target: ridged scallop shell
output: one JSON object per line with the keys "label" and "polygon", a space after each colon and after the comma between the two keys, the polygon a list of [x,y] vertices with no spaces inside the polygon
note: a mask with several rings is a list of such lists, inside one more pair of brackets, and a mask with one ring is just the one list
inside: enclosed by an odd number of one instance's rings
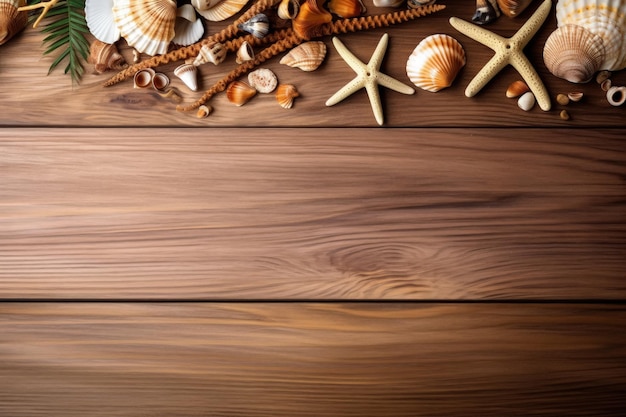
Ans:
{"label": "ridged scallop shell", "polygon": [[316,70],[323,62],[326,56],[327,48],[324,42],[318,41],[308,41],[290,50],[279,62],[281,64],[300,69],[307,72]]}
{"label": "ridged scallop shell", "polygon": [[202,20],[197,18],[195,10],[190,4],[185,4],[178,8],[174,31],[175,35],[172,41],[175,45],[187,46],[198,42],[202,37],[204,33],[204,26]]}
{"label": "ridged scallop shell", "polygon": [[116,0],[113,9],[115,21],[122,35],[129,45],[141,52],[149,55],[164,54],[167,50],[170,42],[173,38],[177,10],[175,1],[171,0]]}
{"label": "ridged scallop shell", "polygon": [[580,26],[574,25],[566,25],[556,29],[548,38],[544,46],[543,57],[547,69],[554,75],[574,83],[581,83],[588,82],[601,67],[605,56],[605,49],[601,38]]}
{"label": "ridged scallop shell", "polygon": [[277,87],[275,95],[276,99],[280,106],[286,109],[292,108],[295,98],[299,97],[299,93],[294,85],[288,84],[282,84]]}
{"label": "ridged scallop shell", "polygon": [[120,39],[121,35],[120,31],[116,24],[113,12],[114,0],[85,0],[85,19],[90,32],[97,39],[106,43],[112,44],[116,42]]}
{"label": "ridged scallop shell", "polygon": [[361,0],[331,0],[327,2],[327,6],[330,12],[342,18],[348,18],[360,16],[366,12],[366,8]]}
{"label": "ridged scallop shell", "polygon": [[533,0],[496,0],[501,12],[506,16],[512,18],[517,16],[523,12]]}
{"label": "ridged scallop shell", "polygon": [[192,5],[195,7],[199,14],[209,21],[222,21],[231,17],[238,13],[248,2],[250,0],[207,0],[192,0]]}
{"label": "ridged scallop shell", "polygon": [[90,54],[88,58],[88,62],[94,64],[95,72],[102,73],[108,70],[120,70],[126,67],[127,65],[123,56],[119,52],[115,44],[106,43],[96,39],[90,44]]}
{"label": "ridged scallop shell", "polygon": [[406,69],[407,74],[411,81],[417,86],[427,91],[436,92],[451,85],[461,68],[465,65],[466,59],[464,50],[460,43],[455,39],[448,35],[442,34],[436,34],[427,37],[420,42],[413,51],[407,60]]}
{"label": "ridged scallop shell", "polygon": [[28,20],[28,12],[18,12],[19,7],[26,5],[26,0],[0,0],[0,45],[5,43],[14,36],[26,27]]}
{"label": "ridged scallop shell", "polygon": [[257,94],[257,90],[244,82],[240,81],[232,81],[228,86],[226,90],[226,95],[229,101],[237,106],[241,106],[248,102],[249,100]]}
{"label": "ridged scallop shell", "polygon": [[585,28],[602,39],[605,51],[605,57],[599,69],[614,70],[626,69],[626,0],[559,0],[556,7],[557,26],[561,27],[570,24],[581,26]]}

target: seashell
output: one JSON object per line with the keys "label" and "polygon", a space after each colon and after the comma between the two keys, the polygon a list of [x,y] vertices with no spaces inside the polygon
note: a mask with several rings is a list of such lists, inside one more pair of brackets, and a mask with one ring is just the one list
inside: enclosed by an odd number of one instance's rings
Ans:
{"label": "seashell", "polygon": [[213,65],[218,65],[223,62],[226,56],[227,51],[223,44],[216,42],[212,42],[203,45],[200,50],[198,56],[194,59],[193,64],[197,66],[202,65],[209,62],[215,64]]}
{"label": "seashell", "polygon": [[85,18],[89,31],[93,34],[95,38],[103,42],[112,44],[120,40],[121,34],[116,24],[113,12],[114,0],[85,0]]}
{"label": "seashell", "polygon": [[260,13],[254,16],[248,20],[238,25],[238,28],[253,35],[255,37],[260,39],[266,36],[270,28],[268,16],[264,14]]}
{"label": "seashell", "polygon": [[407,8],[410,9],[416,9],[416,8],[432,4],[434,4],[436,0],[407,0]]}
{"label": "seashell", "polygon": [[556,99],[557,103],[561,105],[568,105],[570,101],[569,97],[565,94],[559,93],[558,95],[557,93]]}
{"label": "seashell", "polygon": [[141,61],[141,57],[139,52],[135,49],[132,49],[133,58],[133,62],[135,63],[139,63]]}
{"label": "seashell", "polygon": [[213,109],[209,106],[205,105],[202,105],[198,107],[198,109],[196,115],[197,118],[204,118],[208,117],[212,110]]}
{"label": "seashell", "polygon": [[5,43],[14,36],[26,27],[28,23],[28,12],[22,11],[23,12],[18,11],[18,8],[26,5],[26,0],[2,0],[0,3],[0,45]]}
{"label": "seashell", "polygon": [[237,51],[236,56],[236,63],[239,64],[254,59],[254,52],[251,45],[246,41],[244,41]]}
{"label": "seashell", "polygon": [[596,81],[598,84],[602,84],[605,80],[610,78],[612,74],[611,73],[610,71],[604,70],[599,72],[598,72],[596,76]]}
{"label": "seashell", "polygon": [[502,14],[510,18],[514,18],[523,12],[533,0],[497,0],[497,4]]}
{"label": "seashell", "polygon": [[174,70],[174,74],[183,81],[184,84],[192,91],[197,91],[198,85],[197,66],[190,64],[182,64]]}
{"label": "seashell", "polygon": [[556,29],[548,38],[544,46],[543,56],[547,69],[554,75],[574,83],[587,83],[601,67],[605,52],[602,39],[580,26],[572,25],[566,25]]}
{"label": "seashell", "polygon": [[607,92],[606,96],[609,103],[613,106],[619,106],[623,105],[626,101],[626,86],[612,86]]}
{"label": "seashell", "polygon": [[626,0],[560,0],[556,6],[557,27],[572,24],[583,27],[601,38],[605,51],[605,55],[599,69],[612,70],[618,70],[626,68]]}
{"label": "seashell", "polygon": [[172,41],[175,45],[187,46],[198,42],[202,37],[204,33],[204,26],[201,19],[196,18],[195,9],[190,4],[186,4],[178,8],[174,31],[175,35]]}
{"label": "seashell", "polygon": [[342,18],[350,18],[360,16],[366,12],[366,8],[361,0],[331,0],[326,4],[330,12]]}
{"label": "seashell", "polygon": [[607,92],[612,86],[612,82],[610,78],[608,78],[606,79],[600,83],[601,90],[605,92]]}
{"label": "seashell", "polygon": [[299,11],[300,5],[299,0],[281,0],[277,9],[277,13],[279,17],[286,20],[290,20],[296,17]]}
{"label": "seashell", "polygon": [[281,64],[300,69],[307,72],[314,71],[321,65],[325,58],[327,50],[325,43],[320,41],[308,41],[290,50],[279,62]]}
{"label": "seashell", "polygon": [[170,82],[170,80],[168,76],[162,73],[155,73],[152,78],[152,82],[151,83],[153,88],[158,91],[162,91],[169,86]]}
{"label": "seashell", "polygon": [[584,94],[582,91],[574,91],[576,92],[571,92],[567,94],[568,98],[573,102],[578,102],[583,98]]}
{"label": "seashell", "polygon": [[261,68],[248,73],[248,81],[251,87],[255,88],[258,92],[263,93],[270,93],[276,89],[278,82],[276,75],[269,69],[265,68]]}
{"label": "seashell", "polygon": [[471,20],[475,23],[481,25],[492,23],[494,21],[500,16],[500,11],[498,6],[496,0],[476,0],[476,9],[474,14]]}
{"label": "seashell", "polygon": [[373,3],[375,7],[390,8],[398,8],[402,6],[404,2],[404,0],[374,0]]}
{"label": "seashell", "polygon": [[415,85],[427,91],[436,92],[451,85],[460,70],[466,62],[464,49],[457,40],[448,35],[442,34],[435,34],[427,37],[419,43],[408,58],[406,66],[406,71],[409,78]]}
{"label": "seashell", "polygon": [[229,101],[237,106],[241,106],[248,102],[249,100],[257,94],[257,90],[244,82],[240,81],[232,81],[228,86],[226,90],[226,95]]}
{"label": "seashell", "polygon": [[148,68],[138,71],[134,76],[134,88],[145,88],[149,87],[152,83],[152,79],[156,72],[152,69]]}
{"label": "seashell", "polygon": [[299,97],[299,93],[294,85],[288,84],[282,84],[277,87],[275,96],[280,106],[286,109],[292,108],[295,98]]}
{"label": "seashell", "polygon": [[248,2],[250,0],[192,0],[191,3],[201,16],[210,21],[222,21],[231,17],[238,13]]}
{"label": "seashell", "polygon": [[94,65],[95,71],[100,74],[108,70],[120,70],[126,67],[127,65],[123,56],[119,52],[115,44],[109,44],[96,39],[90,44],[90,54],[88,58],[88,62]]}
{"label": "seashell", "polygon": [[531,90],[525,82],[521,80],[517,80],[510,84],[506,91],[506,98],[516,98]]}
{"label": "seashell", "polygon": [[570,118],[570,116],[567,110],[563,110],[559,113],[559,117],[563,120],[569,120]]}
{"label": "seashell", "polygon": [[333,18],[331,13],[321,7],[316,0],[307,0],[301,4],[299,13],[292,21],[292,28],[301,39],[311,39],[323,35],[321,28],[321,26],[332,21]]}
{"label": "seashell", "polygon": [[175,1],[171,0],[115,0],[113,11],[115,22],[121,33],[129,45],[141,52],[150,55],[164,54],[167,50],[170,42],[173,38],[177,10]]}
{"label": "seashell", "polygon": [[535,97],[533,93],[529,91],[520,96],[518,100],[518,107],[524,111],[530,111],[534,106],[536,102],[536,101]]}

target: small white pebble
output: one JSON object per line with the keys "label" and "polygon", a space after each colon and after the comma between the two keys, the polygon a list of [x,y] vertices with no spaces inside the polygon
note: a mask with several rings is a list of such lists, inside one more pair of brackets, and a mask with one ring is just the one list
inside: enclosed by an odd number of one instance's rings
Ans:
{"label": "small white pebble", "polygon": [[530,111],[534,106],[536,102],[535,95],[531,92],[525,92],[518,100],[518,104],[519,108],[525,111]]}

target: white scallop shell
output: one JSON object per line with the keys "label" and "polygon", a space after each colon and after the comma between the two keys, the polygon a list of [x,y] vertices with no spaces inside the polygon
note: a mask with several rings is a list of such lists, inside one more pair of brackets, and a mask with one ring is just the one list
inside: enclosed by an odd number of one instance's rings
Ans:
{"label": "white scallop shell", "polygon": [[175,1],[171,0],[115,0],[113,11],[116,24],[128,44],[141,52],[149,55],[164,54],[174,36],[174,29],[177,10]]}
{"label": "white scallop shell", "polygon": [[428,91],[435,92],[450,86],[465,63],[466,62],[464,49],[457,40],[448,35],[442,34],[435,34],[427,37],[420,42],[413,51],[407,60],[406,69],[407,74],[411,81],[417,86]]}
{"label": "white scallop shell", "polygon": [[172,42],[178,45],[187,46],[195,43],[201,39],[204,34],[204,26],[202,20],[197,18],[194,7],[189,4],[186,4],[178,8],[176,21],[174,30],[175,34]]}
{"label": "white scallop shell", "polygon": [[94,35],[95,38],[105,43],[112,44],[118,41],[121,36],[120,31],[116,25],[113,10],[114,0],[86,0],[85,5],[85,19],[90,32]]}

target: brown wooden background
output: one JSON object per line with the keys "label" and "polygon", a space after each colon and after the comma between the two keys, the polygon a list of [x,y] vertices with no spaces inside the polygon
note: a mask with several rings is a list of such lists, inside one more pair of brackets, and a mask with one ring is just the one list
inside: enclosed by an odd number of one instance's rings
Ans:
{"label": "brown wooden background", "polygon": [[[383,90],[386,126],[377,127],[364,91],[328,109],[323,102],[354,75],[325,37],[329,55],[321,68],[310,74],[278,64],[278,58],[266,63],[282,81],[295,84],[302,94],[291,111],[280,108],[271,96],[258,96],[243,107],[235,107],[221,94],[211,101],[215,113],[203,120],[175,111],[175,105],[149,90],[132,89],[132,80],[106,89],[101,85],[110,75],[93,75],[90,65],[80,86],[58,71],[46,76],[51,57],[42,57],[42,33],[30,28],[0,49],[0,357],[0,416],[512,416],[622,416],[626,409],[626,297],[625,108],[610,107],[597,84],[572,85],[548,74],[540,57],[543,43],[556,24],[554,13],[526,51],[552,94],[580,90],[586,94],[582,102],[524,113],[503,92],[518,76],[511,67],[504,71],[474,99],[463,97],[464,88],[492,52],[455,31],[447,22],[450,15],[470,19],[474,2],[449,0],[444,12],[385,30],[341,35],[341,39],[360,58],[367,61],[382,33],[391,34],[383,71],[408,83],[403,67],[410,52],[427,34],[448,33],[461,41],[469,60],[452,87],[435,94],[419,90],[411,97]],[[504,36],[513,35],[537,5],[515,20],[502,18],[489,28]],[[204,89],[234,66],[231,57],[220,67],[201,67]],[[198,98],[172,76],[172,82],[189,103]],[[612,75],[614,84],[626,84],[624,71]],[[568,122],[558,118],[563,107],[572,115]],[[366,2],[370,15],[383,11]],[[175,63],[159,69],[171,76]]]}

